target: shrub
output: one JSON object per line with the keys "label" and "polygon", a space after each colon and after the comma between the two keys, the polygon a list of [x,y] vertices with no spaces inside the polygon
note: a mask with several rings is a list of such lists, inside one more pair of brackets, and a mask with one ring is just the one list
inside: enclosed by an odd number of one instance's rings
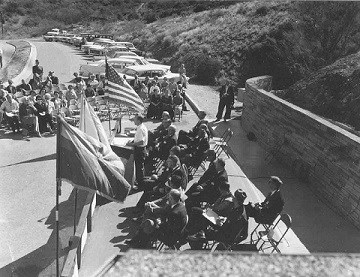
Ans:
{"label": "shrub", "polygon": [[258,8],[257,8],[255,12],[255,15],[263,16],[267,15],[268,11],[269,13],[269,8],[266,6],[262,6]]}

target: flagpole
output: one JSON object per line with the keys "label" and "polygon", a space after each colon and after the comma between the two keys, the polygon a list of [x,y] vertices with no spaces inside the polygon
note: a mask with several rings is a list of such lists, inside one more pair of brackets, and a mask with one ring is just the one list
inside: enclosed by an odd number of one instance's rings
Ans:
{"label": "flagpole", "polygon": [[61,180],[60,167],[61,163],[60,158],[61,158],[60,149],[60,140],[61,126],[62,124],[60,119],[58,115],[57,123],[58,121],[57,131],[56,158],[56,208],[55,212],[56,228],[56,276],[58,277],[60,276],[59,267],[59,195],[61,195]]}

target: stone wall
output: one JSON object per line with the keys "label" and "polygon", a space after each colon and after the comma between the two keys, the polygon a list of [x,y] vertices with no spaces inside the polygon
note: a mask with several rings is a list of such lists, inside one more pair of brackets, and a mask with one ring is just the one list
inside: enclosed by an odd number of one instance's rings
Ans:
{"label": "stone wall", "polygon": [[291,168],[300,179],[307,181],[316,192],[332,205],[338,211],[360,229],[360,138],[314,114],[298,107],[266,91],[271,89],[271,76],[263,76],[246,80],[246,92],[244,96],[242,122],[245,131],[254,133],[258,142],[268,151],[279,160]]}

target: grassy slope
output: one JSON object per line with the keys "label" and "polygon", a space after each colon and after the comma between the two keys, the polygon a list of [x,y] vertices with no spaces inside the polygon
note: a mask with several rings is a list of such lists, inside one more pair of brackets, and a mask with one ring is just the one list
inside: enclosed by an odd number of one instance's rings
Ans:
{"label": "grassy slope", "polygon": [[[262,74],[273,74],[275,84],[282,88],[297,81],[306,67],[307,55],[310,51],[304,42],[302,32],[295,26],[296,19],[291,11],[292,4],[287,2],[277,3],[268,3],[250,2],[248,3],[238,3],[229,7],[196,13],[186,16],[175,16],[157,21],[147,25],[133,26],[130,32],[124,27],[124,34],[119,37],[124,40],[134,40],[140,48],[147,49],[157,58],[165,60],[177,68],[180,63],[186,61],[185,55],[192,52],[201,52],[220,61],[225,72],[230,75],[232,79],[242,86],[247,78]],[[190,63],[189,73],[195,73]],[[300,68],[293,67],[296,63],[300,64]]]}

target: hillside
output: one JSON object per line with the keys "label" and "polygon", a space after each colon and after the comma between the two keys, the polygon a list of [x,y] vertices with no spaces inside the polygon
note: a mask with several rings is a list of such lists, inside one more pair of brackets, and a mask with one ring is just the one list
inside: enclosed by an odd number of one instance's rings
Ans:
{"label": "hillside", "polygon": [[360,50],[359,14],[360,2],[269,2],[195,1],[159,1],[155,2],[136,0],[2,0],[0,4],[4,14],[5,38],[39,36],[53,27],[57,27],[75,32],[94,31],[114,33],[117,39],[133,41],[136,46],[154,57],[172,65],[172,69],[176,71],[180,63],[185,63],[187,70],[193,81],[205,84],[212,84],[221,76],[228,76],[239,86],[243,86],[247,78],[266,74],[273,75],[275,89],[284,89],[322,67],[331,64],[337,59]]}
{"label": "hillside", "polygon": [[334,63],[315,72],[309,77],[301,80],[286,90],[283,98],[301,107],[321,116],[353,126],[356,130],[360,130],[360,52],[340,59]]}

